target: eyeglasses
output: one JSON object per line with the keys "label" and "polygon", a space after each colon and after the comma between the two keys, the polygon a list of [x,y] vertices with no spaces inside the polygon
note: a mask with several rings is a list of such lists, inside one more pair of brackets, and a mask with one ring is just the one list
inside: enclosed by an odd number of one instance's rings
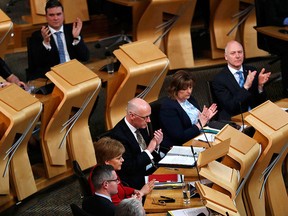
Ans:
{"label": "eyeglasses", "polygon": [[158,200],[156,201],[153,197],[152,199],[152,204],[156,205],[165,206],[166,206],[166,202],[162,200]]}
{"label": "eyeglasses", "polygon": [[113,181],[117,183],[121,182],[120,181],[119,178],[115,178],[117,179],[105,180],[108,182],[113,182]]}
{"label": "eyeglasses", "polygon": [[149,119],[150,117],[150,115],[145,116],[141,116],[135,113],[130,113],[133,114],[138,117],[143,119],[145,121]]}

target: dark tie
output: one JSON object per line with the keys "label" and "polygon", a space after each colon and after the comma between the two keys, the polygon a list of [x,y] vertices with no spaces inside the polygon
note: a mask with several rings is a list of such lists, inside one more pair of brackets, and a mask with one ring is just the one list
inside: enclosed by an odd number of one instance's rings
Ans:
{"label": "dark tie", "polygon": [[242,71],[237,71],[236,74],[238,75],[239,79],[239,86],[242,88],[244,84],[244,80],[243,73]]}
{"label": "dark tie", "polygon": [[61,38],[61,33],[63,32],[55,32],[57,39],[58,48],[60,60],[60,63],[62,63],[66,62],[65,57],[64,47],[63,42]]}
{"label": "dark tie", "polygon": [[144,139],[139,130],[137,130],[135,131],[137,139],[137,140],[139,144],[143,151],[144,150],[145,150],[147,146],[146,147],[146,143]]}

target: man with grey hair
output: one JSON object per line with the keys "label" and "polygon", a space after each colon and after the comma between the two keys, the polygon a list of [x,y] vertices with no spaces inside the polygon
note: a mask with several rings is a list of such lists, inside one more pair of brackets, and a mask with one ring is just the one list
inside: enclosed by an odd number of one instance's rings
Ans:
{"label": "man with grey hair", "polygon": [[141,201],[135,198],[131,197],[132,198],[123,199],[116,208],[115,215],[116,216],[146,216],[145,211],[141,202]]}
{"label": "man with grey hair", "polygon": [[113,166],[109,165],[98,165],[93,169],[92,178],[92,182],[94,186],[95,190],[95,194],[92,196],[84,199],[82,205],[83,210],[92,215],[97,216],[97,215],[114,216],[116,206],[112,203],[111,196],[118,193],[118,186],[119,180]]}
{"label": "man with grey hair", "polygon": [[260,72],[257,72],[256,68],[243,64],[244,58],[244,51],[242,46],[239,42],[235,41],[229,41],[226,46],[224,57],[227,62],[227,66],[224,67],[214,78],[212,82],[212,89],[215,96],[216,101],[218,108],[218,118],[221,120],[230,120],[232,116],[248,111],[251,108],[253,108],[262,103],[266,100],[266,95],[264,90],[264,86],[269,79],[271,72],[266,72],[264,67]]}
{"label": "man with grey hair", "polygon": [[163,139],[163,134],[161,129],[160,129],[149,135],[147,129],[147,124],[150,123],[151,108],[149,104],[144,100],[140,98],[133,98],[128,102],[126,115],[111,131],[110,136],[115,139],[120,141],[125,147],[125,152],[123,156],[124,161],[122,165],[122,169],[118,172],[117,172],[123,182],[126,182],[129,186],[139,190],[142,188],[145,183],[145,176],[151,174],[155,171],[155,167],[153,165],[160,160],[159,149],[160,144]]}

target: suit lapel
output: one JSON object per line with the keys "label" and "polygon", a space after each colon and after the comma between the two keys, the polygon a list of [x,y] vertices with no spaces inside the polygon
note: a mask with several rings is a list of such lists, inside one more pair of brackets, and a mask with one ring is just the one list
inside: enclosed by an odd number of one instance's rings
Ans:
{"label": "suit lapel", "polygon": [[225,72],[227,73],[227,84],[230,85],[230,84],[236,88],[240,88],[239,84],[232,73],[229,69],[227,65],[226,68]]}

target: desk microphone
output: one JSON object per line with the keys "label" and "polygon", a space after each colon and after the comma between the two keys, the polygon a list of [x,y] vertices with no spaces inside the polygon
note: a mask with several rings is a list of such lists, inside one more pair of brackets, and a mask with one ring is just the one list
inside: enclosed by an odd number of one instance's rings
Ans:
{"label": "desk microphone", "polygon": [[203,131],[204,136],[206,140],[209,147],[211,147],[211,145],[204,130],[202,124],[200,120],[198,118],[198,122],[201,128],[201,131]]}
{"label": "desk microphone", "polygon": [[190,146],[191,148],[192,153],[195,163],[196,169],[199,182],[201,183],[201,180],[198,168],[197,163],[197,161],[195,155],[194,149],[192,145]]}
{"label": "desk microphone", "polygon": [[241,102],[239,100],[239,105],[241,118],[242,124],[242,130],[240,131],[244,131],[244,127],[245,127],[243,114]]}

